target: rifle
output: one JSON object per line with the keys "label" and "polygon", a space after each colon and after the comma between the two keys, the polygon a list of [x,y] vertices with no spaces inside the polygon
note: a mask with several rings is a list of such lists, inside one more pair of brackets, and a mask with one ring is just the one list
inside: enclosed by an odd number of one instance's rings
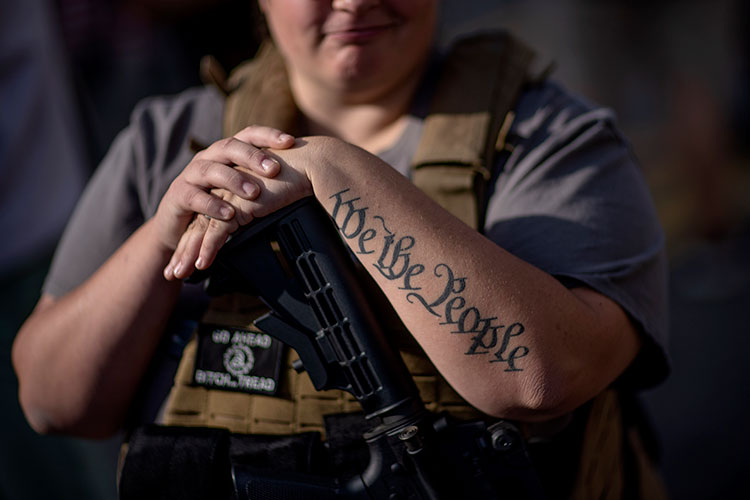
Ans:
{"label": "rifle", "polygon": [[240,464],[231,465],[235,491],[239,500],[262,499],[405,499],[436,500],[461,498],[484,499],[540,499],[545,497],[518,428],[504,419],[489,425],[482,421],[458,421],[426,410],[415,384],[396,347],[388,339],[360,285],[361,270],[340,237],[334,223],[314,197],[306,198],[256,221],[235,233],[220,251],[212,267],[192,280],[207,279],[206,288],[210,295],[238,292],[260,297],[271,311],[253,322],[257,328],[292,347],[300,357],[293,365],[297,371],[306,371],[317,390],[341,389],[354,395],[371,426],[362,436],[369,449],[369,463],[361,473],[345,478],[273,471]]}

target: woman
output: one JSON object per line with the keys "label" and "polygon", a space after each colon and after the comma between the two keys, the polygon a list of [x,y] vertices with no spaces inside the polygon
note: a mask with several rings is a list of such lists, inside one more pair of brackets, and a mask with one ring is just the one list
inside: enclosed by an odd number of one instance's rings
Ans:
{"label": "woman", "polygon": [[[516,150],[495,177],[483,236],[440,207],[409,182],[404,169],[415,149],[421,122],[411,111],[430,89],[429,72],[438,5],[437,0],[370,0],[334,1],[260,0],[260,6],[285,65],[292,96],[302,116],[302,139],[268,127],[250,127],[219,141],[220,97],[204,90],[186,94],[174,102],[154,101],[139,110],[102,165],[60,247],[58,261],[35,311],[23,327],[14,346],[14,363],[20,379],[20,398],[31,425],[40,432],[70,432],[90,436],[108,436],[120,426],[174,309],[189,300],[180,280],[211,263],[219,247],[236,228],[311,193],[340,224],[345,210],[357,211],[374,237],[346,239],[436,368],[465,400],[487,415],[529,422],[547,421],[581,407],[632,367],[637,377],[652,383],[662,377],[666,366],[658,344],[663,341],[663,240],[645,189],[626,145],[613,127],[611,115],[572,98],[550,83],[528,88],[518,101],[511,135],[517,139]],[[410,262],[407,274],[390,273],[377,262],[387,236],[403,243],[401,256]],[[193,136],[212,144],[187,162],[184,147]],[[71,262],[82,262],[82,270],[70,273]],[[651,364],[634,366],[638,353]]]}

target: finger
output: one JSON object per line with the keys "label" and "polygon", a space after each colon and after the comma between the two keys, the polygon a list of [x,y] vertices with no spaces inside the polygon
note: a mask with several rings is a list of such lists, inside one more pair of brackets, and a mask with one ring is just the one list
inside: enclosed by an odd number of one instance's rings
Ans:
{"label": "finger", "polygon": [[186,240],[183,233],[174,250],[169,262],[165,267],[163,271],[164,278],[170,281],[177,279],[175,276],[174,271],[180,261],[183,250]]}
{"label": "finger", "polygon": [[184,276],[185,269],[189,269],[184,263],[186,259],[193,263],[194,259],[190,260],[187,256],[191,254],[197,254],[200,247],[203,235],[207,229],[209,219],[197,214],[181,236],[172,255],[168,264],[163,271],[164,275],[167,280],[180,279]]}
{"label": "finger", "polygon": [[233,219],[229,221],[224,221],[212,220],[206,232],[203,237],[198,256],[194,266],[198,269],[207,269],[213,262],[220,249],[226,242],[230,234],[237,230],[240,225]]}
{"label": "finger", "polygon": [[205,158],[195,158],[184,170],[179,178],[179,189],[183,192],[193,195],[189,189],[196,187],[203,192],[218,188],[226,190],[239,197],[246,199],[255,199],[260,193],[259,181],[262,177],[255,176],[251,170],[245,167],[236,167],[230,166],[225,163]]}
{"label": "finger", "polygon": [[[235,216],[235,208],[229,203],[219,196],[212,194],[194,186],[189,185],[181,189],[182,193],[180,196],[182,208],[185,211],[208,215],[208,216],[222,220],[228,220]],[[259,188],[254,184],[255,190],[253,198],[258,196]]]}
{"label": "finger", "polygon": [[[229,222],[234,221],[240,226],[245,225],[255,218],[254,211],[258,205],[257,198],[250,200],[235,196],[229,191],[221,189],[214,189],[210,191],[212,195],[219,197],[226,202],[231,204],[234,209],[234,216],[230,219],[222,219]],[[260,192],[265,191],[265,184],[261,184]],[[218,218],[212,218],[215,220],[223,220]]]}
{"label": "finger", "polygon": [[218,141],[211,145],[209,148],[198,154],[199,158],[209,160],[227,165],[237,165],[246,167],[254,173],[264,177],[273,177],[278,174],[280,168],[280,164],[275,158],[251,143],[246,142],[234,137],[230,137]]}
{"label": "finger", "polygon": [[195,269],[195,262],[198,256],[205,233],[203,229],[197,229],[194,227],[187,230],[178,246],[179,254],[176,255],[176,264],[173,270],[173,274],[176,279],[184,279],[190,276]]}
{"label": "finger", "polygon": [[277,149],[285,149],[293,146],[295,142],[295,138],[291,135],[280,130],[271,127],[259,126],[255,125],[246,127],[233,136],[236,138],[259,147],[267,147]]}

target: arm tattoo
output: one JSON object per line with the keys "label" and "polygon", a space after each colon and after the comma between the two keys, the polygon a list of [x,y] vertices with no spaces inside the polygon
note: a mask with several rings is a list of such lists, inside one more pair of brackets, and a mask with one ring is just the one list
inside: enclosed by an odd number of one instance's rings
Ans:
{"label": "arm tattoo", "polygon": [[512,372],[523,371],[516,363],[530,352],[526,345],[518,345],[518,339],[525,331],[524,325],[518,321],[507,325],[501,324],[497,317],[484,317],[476,307],[469,305],[463,294],[467,287],[467,277],[457,277],[449,264],[439,263],[434,268],[432,274],[445,285],[438,297],[430,298],[425,297],[420,286],[416,284],[426,269],[424,264],[413,262],[410,251],[417,243],[414,237],[408,235],[400,236],[390,230],[382,216],[368,214],[369,207],[365,206],[360,197],[353,197],[348,188],[329,196],[334,202],[332,216],[342,236],[351,242],[355,253],[359,255],[378,255],[373,267],[387,280],[396,282],[399,289],[406,292],[406,300],[412,304],[419,304],[438,319],[440,325],[450,325],[452,334],[468,336],[466,356],[486,356],[489,362],[506,364],[505,371]]}

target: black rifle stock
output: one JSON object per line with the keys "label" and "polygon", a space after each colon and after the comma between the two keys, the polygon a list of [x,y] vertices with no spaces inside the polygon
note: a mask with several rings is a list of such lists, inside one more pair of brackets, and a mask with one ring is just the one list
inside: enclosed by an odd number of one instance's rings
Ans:
{"label": "black rifle stock", "polygon": [[281,473],[235,464],[232,471],[238,499],[320,499],[331,498],[372,499],[435,499],[544,498],[520,433],[510,422],[501,421],[489,426],[480,421],[458,422],[426,410],[414,382],[396,347],[390,343],[358,282],[359,270],[330,218],[314,198],[310,196],[257,221],[235,234],[220,252],[208,273],[207,289],[212,296],[235,291],[260,297],[272,311],[255,321],[256,327],[294,348],[300,359],[294,368],[307,371],[317,390],[342,389],[356,397],[372,426],[363,436],[370,450],[370,463],[360,474],[347,478]]}

